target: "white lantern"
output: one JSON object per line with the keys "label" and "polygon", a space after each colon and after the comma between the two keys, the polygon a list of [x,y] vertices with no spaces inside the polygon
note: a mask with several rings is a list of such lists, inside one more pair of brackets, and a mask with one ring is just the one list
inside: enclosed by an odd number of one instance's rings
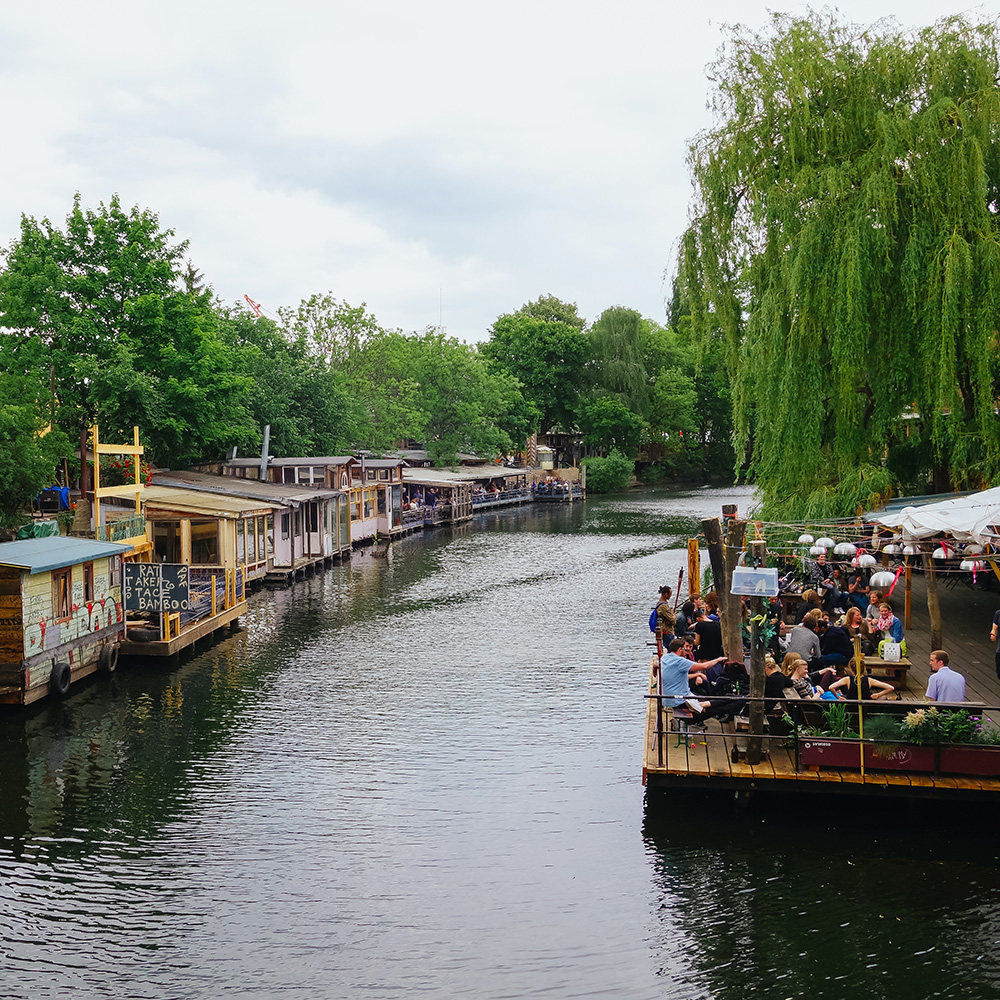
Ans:
{"label": "white lantern", "polygon": [[939,560],[948,559],[948,553],[946,549],[942,546],[938,546],[932,553],[932,558]]}
{"label": "white lantern", "polygon": [[901,553],[901,548],[898,544],[890,543],[884,546],[883,551],[885,554],[894,555]]}
{"label": "white lantern", "polygon": [[983,562],[975,559],[963,559],[960,564],[960,568],[962,571],[973,572],[977,572],[983,569]]}
{"label": "white lantern", "polygon": [[836,555],[847,556],[853,556],[856,554],[857,550],[856,546],[849,542],[840,542],[834,546],[834,552]]}
{"label": "white lantern", "polygon": [[871,553],[862,553],[857,558],[857,566],[864,568],[868,568],[877,565],[877,559]]}
{"label": "white lantern", "polygon": [[806,533],[804,533],[799,536],[798,541],[801,544],[813,544],[815,540],[813,535]]}
{"label": "white lantern", "polygon": [[983,553],[983,546],[976,544],[971,544],[964,547],[965,554],[970,555],[977,555]]}
{"label": "white lantern", "polygon": [[894,573],[887,571],[881,571],[873,574],[868,585],[876,589],[882,589],[890,586],[894,583],[896,578]]}
{"label": "white lantern", "polygon": [[904,546],[902,551],[905,556],[909,556],[916,555],[920,553],[919,547],[911,544],[908,544]]}
{"label": "white lantern", "polygon": [[824,547],[817,545],[812,545],[809,550],[810,555],[818,556],[820,554],[825,554],[826,550]]}
{"label": "white lantern", "polygon": [[824,536],[816,540],[816,544],[825,548],[831,548],[834,544],[834,540],[828,537]]}

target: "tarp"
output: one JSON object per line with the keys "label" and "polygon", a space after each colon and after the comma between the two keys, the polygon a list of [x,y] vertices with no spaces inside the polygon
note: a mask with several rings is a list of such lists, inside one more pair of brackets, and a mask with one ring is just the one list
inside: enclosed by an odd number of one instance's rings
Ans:
{"label": "tarp", "polygon": [[1000,486],[969,495],[918,506],[907,506],[898,511],[889,512],[875,519],[878,523],[901,531],[904,539],[919,539],[942,535],[950,537],[959,542],[975,542],[981,544],[997,541],[1000,536],[997,527],[1000,523]]}
{"label": "tarp", "polygon": [[27,539],[57,536],[61,534],[58,521],[54,520],[40,520],[30,522],[21,527],[17,533],[17,538],[22,540]]}

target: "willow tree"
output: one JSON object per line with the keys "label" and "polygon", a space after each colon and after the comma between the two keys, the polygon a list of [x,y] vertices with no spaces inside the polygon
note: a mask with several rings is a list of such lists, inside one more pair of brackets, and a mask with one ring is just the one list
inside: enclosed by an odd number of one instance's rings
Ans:
{"label": "willow tree", "polygon": [[886,21],[867,31],[815,13],[806,20],[778,15],[762,34],[735,27],[713,68],[716,126],[695,139],[688,155],[697,193],[681,252],[679,275],[691,303],[693,328],[703,336],[722,335],[733,383],[737,454],[752,446],[751,474],[763,489],[765,511],[808,516],[847,514],[892,490],[901,454],[959,488],[1000,481],[1000,434],[996,412],[1000,375],[997,326],[1000,319],[1000,170],[997,26],[952,17],[919,32],[907,32]]}

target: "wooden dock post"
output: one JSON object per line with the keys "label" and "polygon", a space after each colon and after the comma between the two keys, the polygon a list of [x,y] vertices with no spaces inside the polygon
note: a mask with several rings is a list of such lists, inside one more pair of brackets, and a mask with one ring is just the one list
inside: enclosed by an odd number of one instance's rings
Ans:
{"label": "wooden dock post", "polygon": [[690,600],[694,597],[700,595],[700,551],[698,538],[688,539],[688,575],[689,583],[688,588]]}
{"label": "wooden dock post", "polygon": [[[937,581],[933,557],[925,551],[922,555],[925,574],[926,598],[928,613],[930,637],[930,644],[933,649],[940,649],[943,644],[942,624],[938,594]],[[905,627],[909,629],[909,616],[908,614]],[[908,585],[907,592],[908,597],[910,592]]]}
{"label": "wooden dock post", "polygon": [[[762,739],[764,724],[764,704],[762,700],[765,692],[765,642],[763,624],[765,617],[765,605],[763,597],[751,597],[750,602],[750,695],[749,738],[747,746],[747,762],[751,765],[759,765],[762,754]],[[766,553],[766,543],[762,540],[755,540],[750,542],[748,547],[754,567],[763,563]],[[738,603],[738,598],[734,596],[734,600]]]}
{"label": "wooden dock post", "polygon": [[723,648],[728,660],[743,663],[743,645],[741,628],[742,616],[742,606],[739,596],[731,593],[733,571],[738,564],[739,556],[743,549],[746,532],[746,521],[734,519],[729,522],[726,535],[725,558],[725,578],[715,587],[720,601]]}

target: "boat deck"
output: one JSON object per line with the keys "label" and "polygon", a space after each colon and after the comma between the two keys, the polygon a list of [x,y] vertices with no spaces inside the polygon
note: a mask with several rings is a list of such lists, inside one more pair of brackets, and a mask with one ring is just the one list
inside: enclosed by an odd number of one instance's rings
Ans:
{"label": "boat deck", "polygon": [[[737,740],[745,746],[746,734],[724,733],[718,721],[709,721],[707,731],[692,729],[685,735],[670,731],[664,722],[662,754],[657,742],[656,698],[646,698],[645,740],[642,777],[649,788],[730,789],[737,792],[768,791],[914,797],[948,799],[963,797],[1000,802],[1000,778],[945,775],[866,769],[863,776],[860,769],[796,767],[794,739],[786,736],[765,738],[766,753],[758,765],[732,761],[731,754]],[[1000,685],[994,669],[994,650],[989,638],[993,615],[1000,605],[1000,584],[993,578],[997,594],[962,584],[939,586],[939,598],[944,626],[943,647],[949,651],[950,665],[967,678],[967,701],[989,706],[1000,705]],[[930,648],[923,578],[914,572],[912,588],[912,620],[906,635],[911,668],[904,688],[897,692],[900,700],[922,702],[928,677]],[[656,695],[652,657],[647,694]],[[902,595],[897,588],[898,602],[898,613],[902,618]],[[991,712],[986,714],[1000,719],[1000,713]]]}

